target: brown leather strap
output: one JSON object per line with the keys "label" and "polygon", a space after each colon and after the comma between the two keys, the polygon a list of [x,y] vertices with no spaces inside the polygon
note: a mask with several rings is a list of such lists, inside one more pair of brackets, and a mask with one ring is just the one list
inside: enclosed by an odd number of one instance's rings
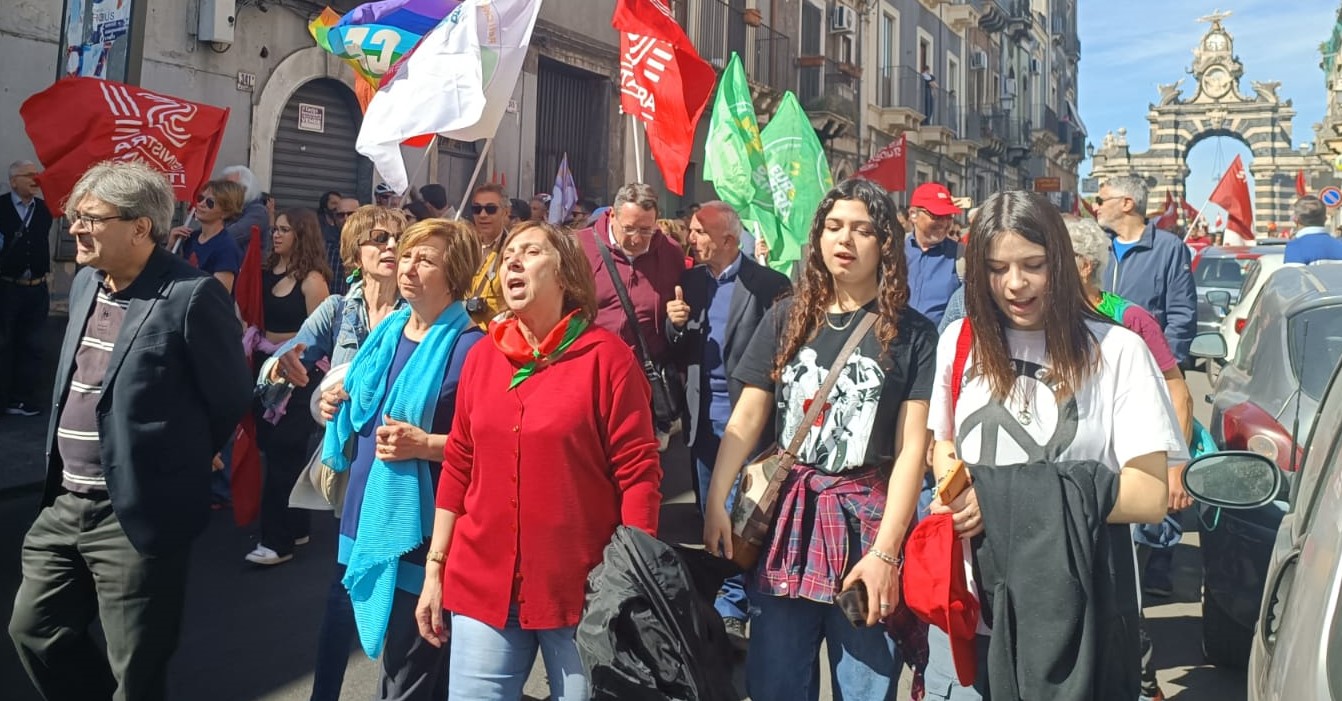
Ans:
{"label": "brown leather strap", "polygon": [[847,339],[831,366],[824,381],[812,398],[810,405],[792,439],[785,450],[785,462],[790,463],[803,443],[811,425],[815,422],[839,377],[839,372],[860,342],[877,320],[878,315],[859,310],[863,313],[863,317]]}

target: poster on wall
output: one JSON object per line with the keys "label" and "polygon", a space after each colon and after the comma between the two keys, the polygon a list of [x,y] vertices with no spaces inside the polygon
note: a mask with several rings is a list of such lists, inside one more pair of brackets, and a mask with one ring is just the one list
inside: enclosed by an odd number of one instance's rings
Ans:
{"label": "poster on wall", "polygon": [[126,77],[131,17],[134,0],[66,0],[62,50],[63,64],[59,69],[59,76],[93,77],[120,81],[124,81]]}

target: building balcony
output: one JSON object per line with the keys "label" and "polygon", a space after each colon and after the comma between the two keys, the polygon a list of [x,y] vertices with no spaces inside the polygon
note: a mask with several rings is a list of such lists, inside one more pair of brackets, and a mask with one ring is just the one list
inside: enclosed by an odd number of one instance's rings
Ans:
{"label": "building balcony", "polygon": [[939,6],[946,4],[951,4],[954,0],[919,0],[920,3],[927,9],[932,12],[936,12]]}
{"label": "building balcony", "polygon": [[963,126],[963,114],[959,107],[957,95],[939,88],[929,88],[925,86],[922,92],[921,110],[924,114],[924,119],[918,130],[920,141],[924,146],[937,145],[949,145],[965,133]]}
{"label": "building balcony", "polygon": [[797,86],[796,42],[789,36],[776,30],[762,20],[758,10],[735,7],[722,0],[703,0],[686,6],[685,29],[700,55],[720,72],[725,68],[733,52],[740,54],[755,103],[756,111],[763,115],[771,114],[783,91],[793,89]]}
{"label": "building balcony", "polygon": [[991,106],[985,106],[966,110],[965,124],[966,130],[965,135],[967,139],[977,145],[980,155],[989,158],[1000,158],[1006,151],[1008,131],[1005,113],[998,108]]}
{"label": "building balcony", "polygon": [[1008,108],[1003,115],[1006,131],[1004,160],[1011,165],[1018,165],[1030,157],[1034,151],[1033,133],[1034,129],[1031,119],[1025,111]]}
{"label": "building balcony", "polygon": [[1009,36],[1016,40],[1030,35],[1033,30],[1034,14],[1031,9],[1031,4],[1029,0],[1004,0],[1007,6],[1007,14],[1006,30]]}
{"label": "building balcony", "polygon": [[892,134],[915,131],[925,118],[920,108],[922,79],[918,71],[908,66],[886,66],[876,75],[877,87],[878,128]]}
{"label": "building balcony", "polygon": [[980,27],[985,31],[992,33],[1001,32],[1007,27],[1009,12],[1008,5],[1010,0],[978,0],[979,17],[978,22]]}
{"label": "building balcony", "polygon": [[798,75],[797,97],[816,128],[831,138],[843,136],[852,128],[858,107],[857,86],[863,70],[857,65],[838,62],[824,56],[801,56],[796,59]]}
{"label": "building balcony", "polygon": [[1038,104],[1033,106],[1032,115],[1032,123],[1033,127],[1032,138],[1042,146],[1047,146],[1065,142],[1060,129],[1062,125],[1056,110],[1046,105]]}
{"label": "building balcony", "polygon": [[943,19],[953,32],[962,33],[971,27],[976,26],[980,17],[980,10],[967,0],[957,0],[948,5],[943,11]]}

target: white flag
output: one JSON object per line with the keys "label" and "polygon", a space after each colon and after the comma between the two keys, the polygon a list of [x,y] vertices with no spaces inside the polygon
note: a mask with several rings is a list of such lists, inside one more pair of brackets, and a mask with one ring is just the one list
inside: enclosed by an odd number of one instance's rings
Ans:
{"label": "white flag", "polygon": [[578,195],[565,152],[555,178],[548,217],[549,221],[554,224],[562,224],[567,218],[569,213],[577,202]]}
{"label": "white flag", "polygon": [[473,141],[490,138],[494,136],[511,100],[525,60],[530,40],[543,0],[475,0],[478,48],[483,65],[483,91],[486,104],[478,120],[472,124],[438,130],[441,136],[461,141]]}
{"label": "white flag", "polygon": [[408,189],[408,178],[400,147],[401,142],[414,137],[466,128],[479,123],[486,108],[477,17],[480,0],[466,0],[441,21],[394,70],[393,76],[376,94],[368,105],[356,143],[356,150],[370,159],[384,180],[399,194]]}

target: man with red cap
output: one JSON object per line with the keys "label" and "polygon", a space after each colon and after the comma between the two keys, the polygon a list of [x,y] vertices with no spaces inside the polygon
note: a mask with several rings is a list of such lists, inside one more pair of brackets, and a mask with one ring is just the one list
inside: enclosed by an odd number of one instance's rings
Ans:
{"label": "man with red cap", "polygon": [[960,244],[949,236],[955,229],[954,216],[962,212],[955,203],[947,187],[939,183],[926,183],[913,190],[909,208],[913,231],[907,240],[906,247],[910,293],[909,305],[938,325],[951,297],[961,284],[956,269],[956,262],[960,252]]}

